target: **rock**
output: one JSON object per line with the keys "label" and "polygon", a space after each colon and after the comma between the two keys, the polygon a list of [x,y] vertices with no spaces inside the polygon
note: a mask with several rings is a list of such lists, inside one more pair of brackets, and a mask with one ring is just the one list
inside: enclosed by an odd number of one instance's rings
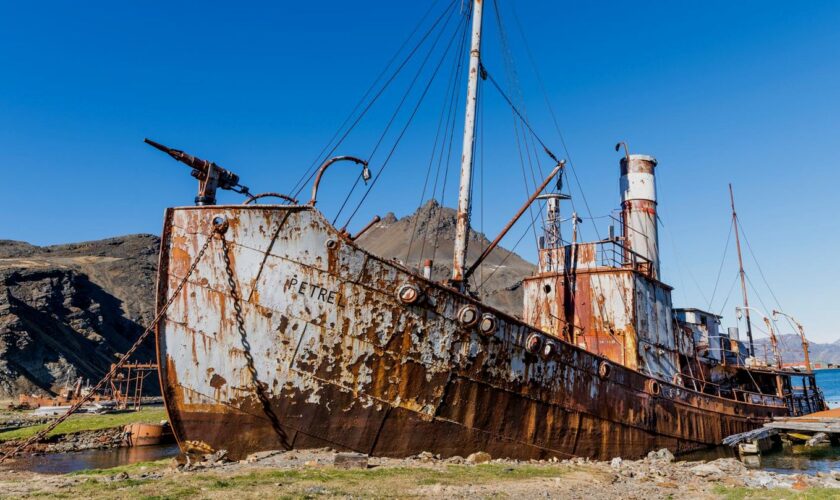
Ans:
{"label": "rock", "polygon": [[622,459],[620,457],[616,457],[611,460],[610,465],[611,468],[616,469],[620,468],[622,463]]}
{"label": "rock", "polygon": [[460,464],[464,463],[465,459],[462,457],[457,455],[452,457],[451,457],[446,461],[448,462],[456,464]]}
{"label": "rock", "polygon": [[333,460],[333,465],[338,468],[344,469],[363,468],[368,468],[368,456],[360,453],[337,453]]}
{"label": "rock", "polygon": [[423,462],[430,462],[434,460],[434,456],[431,452],[425,451],[423,451],[417,455],[417,459],[418,459]]}
{"label": "rock", "polygon": [[276,455],[283,453],[283,450],[267,450],[269,451],[264,451],[253,453],[247,456],[245,460],[248,463],[254,463]]}
{"label": "rock", "polygon": [[111,477],[112,482],[113,481],[121,481],[129,479],[129,476],[127,472],[121,472]]}
{"label": "rock", "polygon": [[[0,399],[34,393],[44,394],[46,388],[60,393],[66,386],[72,386],[80,377],[97,381],[109,368],[116,353],[125,351],[127,344],[143,331],[143,326],[154,318],[154,285],[159,238],[149,235],[138,235],[86,243],[40,247],[18,243],[0,242],[0,256],[4,261],[0,267]],[[153,343],[141,345],[136,354],[139,359],[150,359],[154,357]]]}
{"label": "rock", "polygon": [[492,459],[491,455],[483,451],[479,451],[471,454],[466,458],[466,463],[473,464],[479,464],[488,462]]}
{"label": "rock", "polygon": [[720,458],[709,463],[715,466],[725,473],[732,475],[740,474],[744,473],[747,469],[744,463],[736,459],[732,458]]}
{"label": "rock", "polygon": [[723,471],[716,466],[710,463],[705,463],[694,466],[689,469],[693,474],[700,477],[707,478],[713,480],[721,479],[724,475]]}
{"label": "rock", "polygon": [[209,466],[213,466],[222,463],[226,461],[227,454],[227,450],[221,449],[212,454],[207,454],[203,456],[204,460],[202,465]]}
{"label": "rock", "polygon": [[664,448],[657,451],[652,451],[648,453],[647,458],[651,460],[664,461],[668,463],[672,462],[674,459],[674,455],[669,449]]}
{"label": "rock", "polygon": [[744,479],[744,486],[756,488],[774,488],[780,485],[770,473],[763,471],[756,471]]}
{"label": "rock", "polygon": [[820,432],[813,436],[806,442],[806,446],[812,447],[815,446],[829,443],[829,437],[826,433]]}

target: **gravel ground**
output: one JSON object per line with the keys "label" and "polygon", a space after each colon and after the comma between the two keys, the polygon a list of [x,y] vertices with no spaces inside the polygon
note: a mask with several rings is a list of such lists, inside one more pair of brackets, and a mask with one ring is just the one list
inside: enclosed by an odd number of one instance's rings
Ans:
{"label": "gravel ground", "polygon": [[601,499],[700,498],[840,498],[840,471],[809,476],[802,474],[780,474],[748,469],[736,459],[720,459],[708,462],[677,462],[667,450],[651,453],[646,459],[633,461],[615,458],[610,462],[597,462],[581,459],[554,461],[522,461],[494,459],[483,453],[441,460],[428,453],[405,459],[369,458],[362,455],[337,453],[324,449],[260,453],[238,462],[226,462],[223,453],[190,460],[169,460],[69,475],[47,476],[21,472],[0,471],[0,490],[3,497],[28,497],[33,496],[114,498],[135,497],[196,498],[358,497],[419,497],[457,498],[526,497]]}

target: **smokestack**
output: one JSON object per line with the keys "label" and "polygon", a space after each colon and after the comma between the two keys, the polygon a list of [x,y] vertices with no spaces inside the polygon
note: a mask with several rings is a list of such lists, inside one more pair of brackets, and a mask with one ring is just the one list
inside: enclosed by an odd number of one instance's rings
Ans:
{"label": "smokestack", "polygon": [[[651,261],[651,272],[654,278],[659,279],[660,275],[658,244],[658,232],[656,216],[656,193],[654,169],[657,165],[657,161],[653,156],[634,154],[629,154],[620,160],[621,175],[620,180],[620,185],[622,204],[622,222],[625,245],[634,252]],[[632,254],[627,256],[632,259]]]}

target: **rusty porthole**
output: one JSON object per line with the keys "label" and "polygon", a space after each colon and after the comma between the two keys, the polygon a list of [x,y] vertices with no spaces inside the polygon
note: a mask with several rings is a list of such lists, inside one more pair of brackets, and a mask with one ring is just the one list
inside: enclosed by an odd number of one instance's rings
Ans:
{"label": "rusty porthole", "polygon": [[418,287],[412,284],[404,284],[398,288],[397,295],[400,301],[404,304],[409,305],[414,304],[418,302],[421,296],[421,292]]}
{"label": "rusty porthole", "polygon": [[333,239],[327,239],[325,243],[325,245],[327,249],[331,249],[335,247],[336,245],[336,241]]}
{"label": "rusty porthole", "polygon": [[548,294],[552,291],[552,288],[550,284],[545,284],[543,288],[545,293]]}
{"label": "rusty porthole", "polygon": [[457,320],[462,327],[470,328],[479,323],[480,319],[479,311],[477,307],[468,303],[459,309],[457,316]]}
{"label": "rusty porthole", "polygon": [[555,355],[557,351],[557,344],[552,341],[546,341],[543,347],[542,352],[543,357],[547,359]]}
{"label": "rusty porthole", "polygon": [[535,354],[540,351],[542,340],[539,335],[534,333],[527,338],[525,347],[528,352],[532,354]]}
{"label": "rusty porthole", "polygon": [[659,395],[661,391],[660,385],[658,381],[651,379],[647,381],[646,388],[647,392],[655,396]]}
{"label": "rusty porthole", "polygon": [[489,313],[484,313],[481,317],[478,327],[479,331],[483,334],[488,336],[492,335],[496,332],[498,325],[498,320],[493,314]]}
{"label": "rusty porthole", "polygon": [[611,365],[605,361],[601,361],[599,365],[598,370],[599,377],[603,379],[607,379],[610,377],[612,369]]}
{"label": "rusty porthole", "polygon": [[227,218],[220,215],[216,215],[211,221],[212,226],[214,231],[218,233],[223,233],[227,231],[229,224]]}

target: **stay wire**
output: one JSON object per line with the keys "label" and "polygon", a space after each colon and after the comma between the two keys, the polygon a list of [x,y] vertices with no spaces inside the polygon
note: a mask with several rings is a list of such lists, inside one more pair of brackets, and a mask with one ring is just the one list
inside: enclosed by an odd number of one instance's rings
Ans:
{"label": "stay wire", "polygon": [[[409,53],[387,81],[383,85],[374,97],[365,107],[361,113],[344,133],[328,155],[327,157],[333,154],[337,148],[345,139],[371,108],[376,101],[380,98],[388,87],[401,72],[417,51],[425,42],[428,37],[435,29],[440,22],[449,11],[455,4],[455,0],[452,0],[448,8],[444,10]],[[307,185],[318,170],[310,168],[311,171],[305,181],[299,185],[293,197],[297,197],[305,186]]]}
{"label": "stay wire", "polygon": [[[445,141],[446,131],[444,128],[444,119],[448,118],[449,110],[448,104],[451,105],[452,100],[451,93],[455,91],[458,80],[458,68],[462,57],[456,57],[452,69],[449,80],[443,96],[443,106],[442,104],[434,141],[428,164],[422,192],[418,204],[418,215],[420,209],[424,204],[432,169],[437,156],[438,146],[441,140]],[[414,219],[412,231],[404,262],[409,263],[414,240],[417,235],[417,229],[419,216]],[[462,54],[464,44],[466,37],[462,37],[457,54]],[[417,261],[421,261],[423,257],[423,250],[421,246],[421,250]],[[434,187],[432,191],[433,195],[436,191],[437,181],[437,174],[436,177]],[[424,242],[428,234],[428,226],[423,238]],[[425,222],[428,223],[428,219],[431,215],[431,210],[429,216]],[[448,120],[446,126],[448,131]],[[441,149],[441,156],[443,153]]]}
{"label": "stay wire", "polygon": [[483,73],[506,102],[521,120],[524,125],[538,142],[548,156],[557,163],[560,161],[539,136],[528,121],[507,95],[492,75],[482,63],[481,66]]}
{"label": "stay wire", "polygon": [[712,294],[707,306],[710,311],[712,306],[716,293],[717,288],[719,284],[720,277],[725,264],[727,254],[734,226],[734,220],[730,225],[729,231],[724,249],[723,257],[722,257],[718,272]]}
{"label": "stay wire", "polygon": [[[372,160],[389,131],[399,115],[402,108],[407,101],[420,77],[426,65],[433,54],[450,21],[453,17],[456,11],[453,9],[446,21],[438,33],[416,72],[404,94],[403,95],[371,152],[368,156],[368,162]],[[345,197],[333,221],[334,226],[358,186],[362,178],[361,173],[354,183],[350,191]]]}
{"label": "stay wire", "polygon": [[[416,34],[440,0],[435,0],[413,29],[387,63],[356,104],[352,110],[338,128],[330,139],[324,146],[310,166],[295,184],[291,191],[296,191],[301,183],[305,180],[312,170],[325,160],[324,155],[364,103],[376,86],[381,80],[411,40]],[[329,155],[333,154],[340,143],[334,146]]]}
{"label": "stay wire", "polygon": [[[437,65],[412,112],[379,170],[368,188],[345,223],[345,227],[350,223],[355,216],[385,170],[394,154],[401,140],[404,136],[407,130],[425,98],[438,72],[450,50],[460,30],[455,30],[451,38],[443,55]],[[465,22],[462,26],[466,26]]]}

